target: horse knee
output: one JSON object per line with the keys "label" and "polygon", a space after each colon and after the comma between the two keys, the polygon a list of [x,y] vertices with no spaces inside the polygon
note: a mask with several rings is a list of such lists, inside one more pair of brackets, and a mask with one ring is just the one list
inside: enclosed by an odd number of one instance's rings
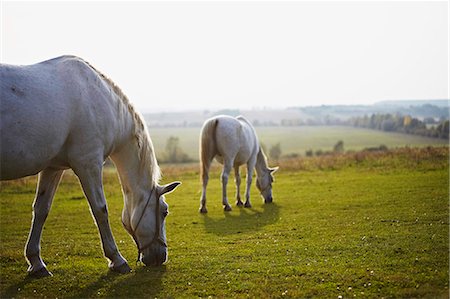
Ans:
{"label": "horse knee", "polygon": [[108,214],[108,210],[106,205],[102,205],[104,206],[101,206],[97,208],[93,211],[94,213],[95,214],[101,216],[107,216]]}
{"label": "horse knee", "polygon": [[229,175],[226,173],[222,173],[221,178],[222,183],[226,184],[228,183],[228,179]]}
{"label": "horse knee", "polygon": [[94,208],[94,207],[91,209],[94,216],[97,221],[98,222],[102,222],[107,221],[108,217],[108,210],[106,204],[105,205],[98,207]]}
{"label": "horse knee", "polygon": [[33,209],[34,217],[39,219],[41,220],[45,220],[50,212],[51,204],[49,201],[41,200],[39,200],[39,197],[37,197],[33,204],[32,209]]}
{"label": "horse knee", "polygon": [[206,184],[208,182],[209,178],[209,175],[205,170],[202,174],[202,178],[203,184]]}

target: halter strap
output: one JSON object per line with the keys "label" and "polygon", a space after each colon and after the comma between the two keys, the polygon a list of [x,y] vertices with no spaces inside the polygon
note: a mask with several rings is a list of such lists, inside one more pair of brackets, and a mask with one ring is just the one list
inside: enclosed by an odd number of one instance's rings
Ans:
{"label": "halter strap", "polygon": [[260,190],[260,194],[262,194],[263,193],[271,187],[272,187],[270,183],[269,185],[268,185],[262,190]]}
{"label": "halter strap", "polygon": [[141,215],[136,225],[135,229],[132,228],[131,217],[130,217],[130,227],[129,231],[125,225],[122,218],[122,223],[124,227],[128,230],[134,240],[138,249],[137,264],[140,260],[140,256],[143,251],[151,246],[154,242],[159,242],[161,246],[167,247],[167,245],[160,235],[160,231],[161,227],[160,222],[160,207],[159,198],[156,199],[155,217],[156,222],[155,227],[155,232],[153,238],[149,243],[144,246],[140,246],[135,233],[138,228],[141,221],[149,204],[151,197],[153,193],[154,189],[153,188],[148,198]]}
{"label": "halter strap", "polygon": [[269,183],[265,188],[261,190],[261,189],[258,188],[260,192],[260,194],[264,193],[266,190],[272,187],[272,183]]}

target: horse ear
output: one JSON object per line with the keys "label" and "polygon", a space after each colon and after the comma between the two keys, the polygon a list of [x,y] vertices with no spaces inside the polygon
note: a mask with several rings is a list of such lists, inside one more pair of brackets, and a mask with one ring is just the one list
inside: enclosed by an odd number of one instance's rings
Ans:
{"label": "horse ear", "polygon": [[277,167],[271,168],[269,169],[270,173],[272,173],[276,172],[279,168],[278,165]]}
{"label": "horse ear", "polygon": [[177,186],[181,184],[181,182],[177,181],[162,186],[158,186],[158,192],[159,196],[164,195],[164,194],[172,192]]}

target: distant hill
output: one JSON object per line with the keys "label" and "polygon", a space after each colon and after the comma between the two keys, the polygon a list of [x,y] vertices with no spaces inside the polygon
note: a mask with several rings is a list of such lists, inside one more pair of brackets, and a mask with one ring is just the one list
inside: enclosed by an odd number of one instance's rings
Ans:
{"label": "distant hill", "polygon": [[449,100],[447,99],[436,99],[432,100],[389,100],[377,102],[373,105],[378,106],[399,106],[403,107],[408,106],[416,106],[431,105],[439,107],[443,107],[448,109],[449,105]]}
{"label": "distant hill", "polygon": [[397,100],[393,101],[384,101],[378,102],[372,105],[330,105],[299,107],[291,107],[284,109],[261,109],[243,110],[233,109],[213,111],[209,110],[197,111],[175,112],[148,113],[144,115],[148,125],[151,127],[200,127],[206,119],[216,115],[224,114],[233,116],[242,115],[246,117],[256,126],[274,126],[285,125],[289,126],[296,125],[338,124],[343,123],[351,118],[375,114],[393,114],[408,115],[422,120],[426,118],[432,118],[438,121],[444,120],[449,118],[449,100],[406,100],[402,101]]}

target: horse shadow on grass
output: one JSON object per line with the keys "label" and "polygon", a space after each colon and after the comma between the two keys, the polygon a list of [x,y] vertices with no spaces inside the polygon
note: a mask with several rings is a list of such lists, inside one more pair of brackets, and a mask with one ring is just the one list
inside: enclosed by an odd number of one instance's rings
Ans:
{"label": "horse shadow on grass", "polygon": [[[153,298],[158,297],[163,288],[162,279],[166,272],[166,265],[156,267],[151,267],[137,266],[135,270],[128,274],[121,274],[108,270],[103,274],[99,276],[92,282],[74,293],[71,291],[72,296],[64,296],[70,298],[91,298],[96,297],[119,298]],[[6,289],[2,291],[1,298],[10,298],[21,297],[20,292],[26,288],[28,284],[34,284],[38,281],[45,284],[52,283],[53,277],[39,278],[41,279],[33,278],[27,275],[21,280],[11,285]],[[64,275],[62,274],[55,271],[55,275]]]}
{"label": "horse shadow on grass", "polygon": [[12,284],[8,287],[6,289],[2,289],[1,292],[1,298],[15,298],[19,296],[20,296],[20,291],[24,289],[28,284],[33,282],[35,279],[27,275],[23,278],[24,279]]}
{"label": "horse shadow on grass", "polygon": [[96,297],[119,298],[156,298],[163,289],[162,279],[166,271],[166,266],[164,265],[157,267],[149,267],[139,266],[130,273],[128,274],[120,274],[115,272],[109,271],[87,286],[70,298],[91,298]]}
{"label": "horse shadow on grass", "polygon": [[[275,203],[270,204],[263,204],[262,211],[252,208],[234,207],[232,212],[224,212],[224,218],[215,219],[208,216],[208,214],[204,214],[204,225],[207,232],[222,236],[227,235],[250,232],[259,230],[268,225],[276,223],[279,219],[280,207]],[[236,215],[236,211],[239,213]]]}

